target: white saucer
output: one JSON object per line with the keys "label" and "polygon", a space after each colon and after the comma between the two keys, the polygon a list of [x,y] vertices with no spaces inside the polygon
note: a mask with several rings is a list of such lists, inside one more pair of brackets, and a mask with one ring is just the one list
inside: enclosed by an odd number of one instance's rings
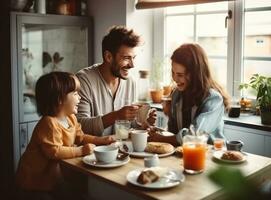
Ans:
{"label": "white saucer", "polygon": [[[129,149],[127,153],[129,153],[131,157],[143,158],[152,156],[156,153],[143,152],[145,151],[141,152],[137,152],[133,151],[133,146],[131,141],[124,141],[123,144],[126,144],[128,148]],[[175,148],[172,152],[161,154],[157,154],[159,158],[166,157],[171,155],[175,152]],[[125,151],[125,150],[122,149],[122,151],[126,152]]]}
{"label": "white saucer", "polygon": [[122,160],[116,160],[111,163],[107,163],[99,162],[97,161],[94,154],[92,154],[90,155],[84,156],[83,159],[82,159],[85,164],[95,167],[104,168],[112,168],[121,166],[127,164],[130,160],[130,158],[129,155],[126,159]]}
{"label": "white saucer", "polygon": [[213,157],[218,160],[223,162],[226,163],[234,164],[241,163],[245,162],[246,160],[247,155],[243,153],[243,159],[241,160],[229,160],[223,159],[221,158],[223,154],[225,151],[216,151],[213,153]]}
{"label": "white saucer", "polygon": [[[170,188],[178,185],[183,182],[184,182],[185,178],[185,177],[181,171],[179,170],[172,170],[172,169],[167,172],[165,176],[161,177],[158,181],[152,183],[146,184],[141,184],[137,182],[137,179],[143,169],[136,169],[129,172],[126,177],[128,182],[134,185],[141,187],[153,189],[161,189]],[[169,177],[171,178],[166,178]],[[179,181],[174,181],[177,180]]]}

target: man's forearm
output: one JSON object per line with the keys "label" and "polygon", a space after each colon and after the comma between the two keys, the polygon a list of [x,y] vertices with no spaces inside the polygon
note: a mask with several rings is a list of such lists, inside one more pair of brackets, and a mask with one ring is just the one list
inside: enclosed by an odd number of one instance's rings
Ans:
{"label": "man's forearm", "polygon": [[118,112],[114,111],[112,112],[111,112],[107,114],[102,116],[102,120],[104,128],[106,128],[113,125],[114,124],[116,119],[117,119],[117,113]]}

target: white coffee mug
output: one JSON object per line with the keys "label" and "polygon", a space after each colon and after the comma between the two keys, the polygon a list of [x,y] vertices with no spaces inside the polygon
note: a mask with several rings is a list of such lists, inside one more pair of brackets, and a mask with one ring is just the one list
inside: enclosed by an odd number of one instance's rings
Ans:
{"label": "white coffee mug", "polygon": [[143,152],[145,149],[147,145],[147,137],[149,136],[147,131],[145,130],[134,130],[136,131],[131,131],[131,139],[133,147],[133,150],[136,152]]}

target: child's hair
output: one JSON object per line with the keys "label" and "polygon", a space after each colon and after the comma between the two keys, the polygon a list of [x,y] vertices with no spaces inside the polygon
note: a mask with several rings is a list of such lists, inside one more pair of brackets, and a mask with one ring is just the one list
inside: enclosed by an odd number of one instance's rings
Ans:
{"label": "child's hair", "polygon": [[37,82],[36,85],[35,91],[37,107],[37,111],[39,115],[46,116],[56,116],[59,111],[60,106],[65,100],[67,94],[73,91],[79,91],[80,87],[80,86],[79,82],[74,74],[67,72],[51,72],[40,77]]}

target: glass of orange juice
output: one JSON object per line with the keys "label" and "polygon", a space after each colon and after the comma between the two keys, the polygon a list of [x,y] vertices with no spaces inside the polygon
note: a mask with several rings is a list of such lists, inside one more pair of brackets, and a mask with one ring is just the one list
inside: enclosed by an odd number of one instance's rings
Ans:
{"label": "glass of orange juice", "polygon": [[207,144],[207,140],[206,136],[201,136],[185,135],[183,139],[183,155],[184,171],[189,174],[197,174],[203,172],[205,167]]}
{"label": "glass of orange juice", "polygon": [[213,142],[214,148],[215,150],[219,150],[218,151],[223,149],[224,145],[224,143],[225,143],[223,138],[215,138]]}

